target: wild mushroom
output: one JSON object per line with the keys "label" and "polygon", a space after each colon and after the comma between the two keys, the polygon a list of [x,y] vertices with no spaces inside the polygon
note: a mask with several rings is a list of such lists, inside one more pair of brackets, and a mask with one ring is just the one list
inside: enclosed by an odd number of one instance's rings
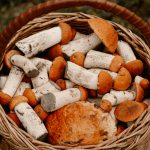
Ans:
{"label": "wild mushroom", "polygon": [[86,34],[83,34],[79,32],[76,32],[76,33],[73,39],[71,40],[77,40],[83,38],[87,36]]}
{"label": "wild mushroom", "polygon": [[92,29],[101,40],[108,50],[108,52],[113,53],[114,53],[117,48],[118,37],[118,33],[117,32],[112,25],[112,24],[105,20],[101,18],[92,18],[94,19],[89,19],[88,22],[90,26]]}
{"label": "wild mushroom", "polygon": [[126,100],[126,101],[123,102],[116,106],[115,113],[116,118],[121,121],[124,122],[129,122],[133,121],[139,117],[144,111],[144,106],[140,103],[139,102]]}
{"label": "wild mushroom", "polygon": [[5,54],[5,59],[4,57],[5,61],[5,63],[9,68],[13,67],[11,66],[14,65],[24,70],[25,74],[29,77],[36,77],[39,73],[39,72],[35,65],[27,58],[19,54],[19,52],[15,50],[12,50],[10,51]]}
{"label": "wild mushroom", "polygon": [[104,111],[109,112],[112,110],[110,108],[113,106],[117,105],[126,100],[134,100],[136,97],[136,92],[131,90],[125,91],[119,91],[111,90],[110,93],[105,94],[102,98],[102,104],[100,104],[100,106]]}
{"label": "wild mushroom", "polygon": [[60,23],[59,26],[55,27],[45,30],[42,31],[32,35],[28,37],[17,42],[16,45],[19,49],[20,50],[24,53],[26,57],[30,57],[34,56],[39,53],[42,52],[48,48],[53,46],[58,43],[66,44],[67,43],[71,40],[72,36],[72,33],[71,28],[68,24],[64,23]]}
{"label": "wild mushroom", "polygon": [[1,90],[4,86],[7,80],[8,76],[4,75],[1,75],[0,78],[0,88]]}
{"label": "wild mushroom", "polygon": [[68,61],[66,65],[65,74],[65,78],[69,79],[69,80],[78,85],[80,85],[88,89],[97,90],[98,88],[99,93],[102,94],[109,92],[112,87],[112,79],[110,75],[106,72],[102,72],[98,75],[94,73],[93,73],[86,69],[73,63]]}
{"label": "wild mushroom", "polygon": [[114,72],[118,72],[120,68],[124,65],[124,61],[123,60],[120,56],[116,55],[116,56],[102,52],[97,51],[93,50],[91,50],[87,53],[84,63],[84,67],[87,68],[102,68],[107,69]]}
{"label": "wild mushroom", "polygon": [[15,96],[17,97],[13,97],[9,105],[10,109],[10,110],[14,110],[17,116],[21,122],[24,127],[30,135],[31,135],[36,139],[40,140],[44,140],[46,137],[48,132],[46,128],[45,127],[43,122],[41,122],[41,120],[37,115],[30,105],[28,103],[28,99],[26,97],[22,96]]}
{"label": "wild mushroom", "polygon": [[110,112],[109,112],[111,117],[115,122],[116,126],[118,123],[118,121],[114,113],[114,112],[116,108],[115,106],[113,107],[112,108]]}
{"label": "wild mushroom", "polygon": [[22,71],[23,70],[15,66],[13,66],[10,71],[6,82],[4,86],[0,92],[0,104],[5,105],[9,104],[9,103],[11,99],[14,95],[22,80],[24,75],[24,72]]}
{"label": "wild mushroom", "polygon": [[56,83],[61,89],[62,90],[63,90],[74,87],[75,83],[71,82],[70,80],[58,79],[56,82]]}
{"label": "wild mushroom", "polygon": [[97,98],[97,90],[88,90],[89,97],[93,98]]}
{"label": "wild mushroom", "polygon": [[23,94],[24,96],[28,98],[29,102],[30,105],[33,106],[37,105],[37,104],[40,100],[43,94],[46,94],[50,92],[57,92],[59,91],[59,87],[54,83],[52,81],[48,81],[48,82],[39,87],[38,87],[34,89],[29,89],[31,88],[25,89],[25,90]]}
{"label": "wild mushroom", "polygon": [[84,94],[84,89],[81,90],[80,88],[71,88],[61,91],[53,93],[49,93],[42,96],[41,100],[41,104],[44,110],[48,112],[51,112],[63,107],[64,106],[71,103],[81,100],[86,100],[87,97]]}
{"label": "wild mushroom", "polygon": [[150,83],[149,80],[140,76],[136,76],[134,80],[134,82],[139,84],[143,89],[148,89],[150,87]]}
{"label": "wild mushroom", "polygon": [[143,71],[143,62],[141,60],[137,59],[136,58],[136,57],[132,50],[130,46],[127,42],[123,41],[118,41],[118,46],[117,51],[124,60],[125,62],[125,69],[126,67],[132,76],[140,75]]}

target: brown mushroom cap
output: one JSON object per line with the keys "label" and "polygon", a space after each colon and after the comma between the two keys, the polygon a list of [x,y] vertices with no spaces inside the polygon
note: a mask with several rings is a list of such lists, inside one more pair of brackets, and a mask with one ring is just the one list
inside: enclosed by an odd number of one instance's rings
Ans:
{"label": "brown mushroom cap", "polygon": [[56,84],[62,89],[60,90],[65,90],[66,88],[66,83],[64,79],[58,79],[56,82]]}
{"label": "brown mushroom cap", "polygon": [[66,63],[65,59],[63,57],[59,56],[60,57],[56,57],[53,62],[49,72],[49,79],[55,82],[56,81],[59,79],[63,78],[64,71]]}
{"label": "brown mushroom cap", "polygon": [[37,100],[35,95],[33,91],[31,90],[33,89],[27,88],[24,90],[23,96],[25,96],[28,100],[30,102],[28,102],[30,106],[36,106],[38,102],[38,100]]}
{"label": "brown mushroom cap", "polygon": [[129,72],[126,68],[122,67],[119,71],[117,76],[115,80],[114,81],[113,89],[118,90],[127,90],[131,84],[132,80],[132,78]]}
{"label": "brown mushroom cap", "polygon": [[72,40],[72,29],[70,25],[63,22],[59,23],[59,25],[62,31],[62,37],[61,44],[64,45],[62,44],[67,44],[68,42]]}
{"label": "brown mushroom cap", "polygon": [[84,65],[85,55],[81,52],[76,52],[72,54],[70,58],[70,61],[80,66],[84,67]]}
{"label": "brown mushroom cap", "polygon": [[100,104],[100,108],[105,112],[110,112],[112,109],[112,105],[110,101],[106,100],[102,100]]}
{"label": "brown mushroom cap", "polygon": [[87,100],[88,98],[88,90],[85,88],[81,86],[78,86],[79,89],[81,93],[81,97],[80,100],[83,101]]}
{"label": "brown mushroom cap", "polygon": [[143,71],[143,62],[142,61],[137,59],[137,60],[132,61],[127,63],[126,65],[125,63],[125,68],[128,69],[129,73],[130,71],[131,76],[133,76],[140,75]]}
{"label": "brown mushroom cap", "polygon": [[145,111],[148,107],[148,104],[147,104],[143,102],[141,103],[143,106]]}
{"label": "brown mushroom cap", "polygon": [[122,66],[124,66],[124,62],[121,56],[117,55],[113,58],[113,59],[109,68],[111,70],[109,71],[118,72]]}
{"label": "brown mushroom cap", "polygon": [[54,60],[56,57],[61,56],[63,57],[62,49],[60,44],[57,44],[55,45],[49,49],[48,55],[50,59],[50,60]]}
{"label": "brown mushroom cap", "polygon": [[95,18],[93,19],[89,19],[88,22],[90,26],[97,35],[101,40],[107,48],[110,53],[114,53],[117,48],[118,42],[118,34],[112,25],[107,21],[101,18]]}
{"label": "brown mushroom cap", "polygon": [[22,125],[22,124],[18,118],[15,112],[11,112],[7,114],[17,125],[19,127],[23,126]]}
{"label": "brown mushroom cap", "polygon": [[134,101],[127,100],[123,102],[116,106],[115,112],[114,113],[117,119],[123,122],[128,122],[133,121],[139,117],[144,111],[144,107],[141,103]]}
{"label": "brown mushroom cap", "polygon": [[39,117],[42,121],[46,120],[47,116],[48,116],[48,112],[45,111],[41,105],[42,104],[38,104],[34,109],[34,110]]}
{"label": "brown mushroom cap", "polygon": [[133,85],[133,89],[136,93],[136,96],[135,101],[140,102],[142,102],[144,98],[144,90],[143,89],[139,84],[135,83]]}
{"label": "brown mushroom cap", "polygon": [[89,89],[88,92],[89,97],[96,98],[97,96],[97,90],[93,90]]}
{"label": "brown mushroom cap", "polygon": [[70,40],[73,40],[76,34],[76,32],[75,28],[71,28],[72,32],[72,39]]}
{"label": "brown mushroom cap", "polygon": [[3,105],[8,105],[10,102],[12,97],[5,93],[1,91],[0,92],[0,104]]}
{"label": "brown mushroom cap", "polygon": [[15,50],[11,50],[9,51],[5,54],[4,61],[5,65],[10,69],[13,65],[12,66],[11,60],[10,60],[13,55],[20,55],[21,53],[19,51]]}
{"label": "brown mushroom cap", "polygon": [[10,110],[12,110],[19,104],[23,102],[27,102],[28,104],[28,99],[24,96],[16,96],[12,98],[10,103],[9,106]]}
{"label": "brown mushroom cap", "polygon": [[148,89],[150,87],[150,83],[148,79],[142,79],[140,83],[140,86],[144,89]]}
{"label": "brown mushroom cap", "polygon": [[101,96],[102,95],[109,92],[112,87],[113,82],[112,78],[109,73],[108,73],[105,71],[101,71],[98,76],[98,92]]}

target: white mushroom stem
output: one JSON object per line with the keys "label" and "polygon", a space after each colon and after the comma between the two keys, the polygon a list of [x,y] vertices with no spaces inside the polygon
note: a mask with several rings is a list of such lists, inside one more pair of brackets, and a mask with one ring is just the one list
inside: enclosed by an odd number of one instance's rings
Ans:
{"label": "white mushroom stem", "polygon": [[102,68],[109,69],[113,59],[114,59],[115,56],[113,55],[102,52],[97,51],[93,50],[91,50],[87,53],[84,63],[84,67],[87,68]]}
{"label": "white mushroom stem", "polygon": [[37,100],[41,100],[39,99],[43,96],[42,95],[52,92],[53,94],[53,92],[57,92],[61,89],[54,83],[55,82],[49,81],[48,82],[39,87],[32,89],[32,90],[34,93]]}
{"label": "white mushroom stem", "polygon": [[19,55],[13,55],[11,58],[11,63],[16,66],[24,70],[25,74],[29,77],[36,77],[39,73],[38,68],[37,70],[36,66],[31,62],[32,61],[27,58],[23,56]]}
{"label": "white mushroom stem", "polygon": [[7,80],[8,76],[0,76],[0,88],[1,90],[4,86]]}
{"label": "white mushroom stem", "polygon": [[112,107],[112,111],[111,109],[110,114],[113,120],[114,120],[116,124],[117,126],[118,121],[115,116],[114,112],[116,107]]}
{"label": "white mushroom stem", "polygon": [[12,95],[13,97],[20,84],[24,76],[24,74],[23,70],[15,66],[14,65],[11,69],[6,82],[2,90],[2,92],[6,93],[7,94],[12,97]]}
{"label": "white mushroom stem", "polygon": [[39,75],[37,77],[31,78],[32,84],[34,89],[35,88],[41,86],[47,82],[48,82],[49,78],[48,77],[47,68],[45,64],[41,63],[40,63],[35,67],[37,67],[39,71]]}
{"label": "white mushroom stem", "polygon": [[98,46],[101,42],[97,35],[94,33],[91,34],[77,40],[74,40],[65,45],[60,46],[62,47],[62,52],[66,54],[69,58],[73,53],[77,52],[81,52],[85,54],[90,50],[93,49]]}
{"label": "white mushroom stem", "polygon": [[72,103],[80,100],[81,96],[81,93],[79,89],[77,88],[69,88],[71,89],[67,89],[63,91],[53,93],[49,93],[45,95],[42,96],[41,100],[41,104],[44,110],[48,112],[51,112],[56,110],[70,103]]}
{"label": "white mushroom stem", "polygon": [[36,139],[43,141],[46,137],[48,133],[48,132],[44,124],[29,104],[25,102],[23,102],[19,104],[14,108],[14,110],[17,116],[21,122],[24,127],[30,135],[31,135]]}
{"label": "white mushroom stem", "polygon": [[23,94],[24,90],[27,88],[31,88],[31,84],[26,82],[21,82],[14,96],[24,95]]}
{"label": "white mushroom stem", "polygon": [[74,87],[75,83],[74,83],[69,80],[65,80],[66,88],[67,89]]}
{"label": "white mushroom stem", "polygon": [[76,32],[76,34],[73,40],[77,40],[85,37],[88,36],[79,32]]}
{"label": "white mushroom stem", "polygon": [[136,60],[136,57],[134,53],[133,52],[133,51],[128,43],[123,41],[118,41],[118,46],[117,51],[122,58],[124,59],[125,63],[127,63],[131,61]]}
{"label": "white mushroom stem", "polygon": [[76,84],[77,84],[89,89],[95,89],[95,90],[97,89],[98,81],[98,75],[94,73],[93,73],[86,69],[80,66],[68,61],[66,65],[65,75],[65,79],[66,78],[75,83]]}
{"label": "white mushroom stem", "polygon": [[47,71],[48,72],[49,72],[51,65],[52,67],[52,62],[49,60],[36,57],[35,57],[31,59],[32,63],[36,66],[40,63],[42,63],[46,65]]}
{"label": "white mushroom stem", "polygon": [[109,100],[107,101],[111,102],[112,106],[113,106],[117,105],[126,100],[134,100],[136,96],[136,93],[135,92],[131,90],[125,91],[121,91],[111,90],[110,93],[105,94],[102,98],[102,100]]}
{"label": "white mushroom stem", "polygon": [[61,41],[62,37],[62,32],[60,27],[53,27],[53,28],[39,32],[24,39],[17,42],[16,45],[25,55],[26,57],[30,57],[34,56],[40,52],[42,52],[48,48],[53,46]]}
{"label": "white mushroom stem", "polygon": [[118,74],[114,72],[112,72],[108,70],[97,68],[93,69],[89,69],[89,71],[94,72],[92,73],[98,74],[102,71],[105,71],[109,73],[113,80],[115,80]]}

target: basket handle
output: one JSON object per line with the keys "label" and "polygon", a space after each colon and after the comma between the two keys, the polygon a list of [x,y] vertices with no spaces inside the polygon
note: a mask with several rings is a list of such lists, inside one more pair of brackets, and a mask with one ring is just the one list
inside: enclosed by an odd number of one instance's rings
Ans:
{"label": "basket handle", "polygon": [[14,33],[18,30],[28,22],[36,17],[40,16],[41,15],[58,9],[72,7],[77,6],[81,6],[86,5],[91,6],[98,9],[104,10],[108,12],[110,12],[123,18],[140,30],[143,35],[148,43],[149,47],[150,45],[150,26],[138,16],[137,15],[126,8],[115,3],[107,1],[108,0],[51,0],[44,3],[42,3],[29,9],[27,12],[23,13],[17,17],[12,21],[9,24],[5,29],[0,35],[0,47],[6,48],[5,47],[6,45]]}

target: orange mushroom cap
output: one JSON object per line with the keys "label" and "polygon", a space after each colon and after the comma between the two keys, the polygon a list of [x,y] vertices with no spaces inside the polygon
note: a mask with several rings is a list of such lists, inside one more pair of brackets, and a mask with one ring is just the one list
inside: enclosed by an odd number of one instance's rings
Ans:
{"label": "orange mushroom cap", "polygon": [[89,97],[96,98],[97,96],[97,90],[93,90],[89,89],[88,91]]}
{"label": "orange mushroom cap", "polygon": [[76,34],[76,32],[75,28],[71,28],[72,32],[72,39],[70,40],[73,40]]}
{"label": "orange mushroom cap", "polygon": [[106,100],[102,100],[100,104],[100,108],[105,112],[110,112],[112,109],[112,105],[110,101]]}
{"label": "orange mushroom cap", "polygon": [[56,84],[62,89],[60,90],[65,90],[66,88],[66,83],[64,79],[58,79],[56,82]]}
{"label": "orange mushroom cap", "polygon": [[140,83],[140,86],[144,89],[148,89],[150,87],[150,83],[148,79],[142,79]]}
{"label": "orange mushroom cap", "polygon": [[0,92],[0,104],[3,105],[8,105],[10,102],[12,97],[5,93],[1,91]]}

